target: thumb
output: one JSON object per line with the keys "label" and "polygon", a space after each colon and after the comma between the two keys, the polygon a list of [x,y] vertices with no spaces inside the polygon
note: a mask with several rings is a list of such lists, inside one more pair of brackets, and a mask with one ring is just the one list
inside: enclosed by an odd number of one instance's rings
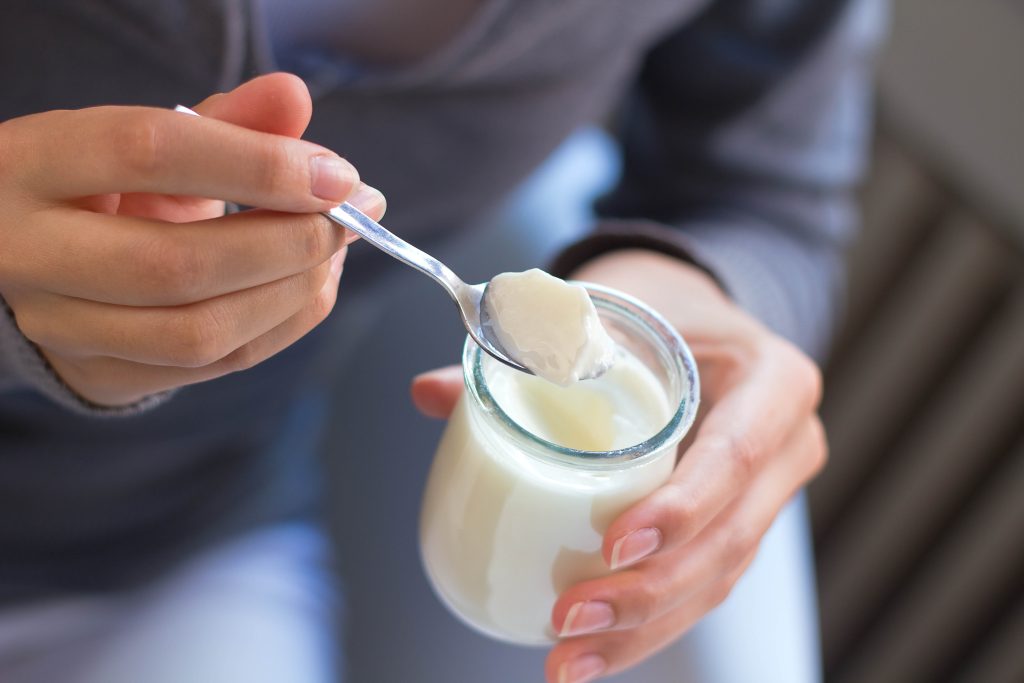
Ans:
{"label": "thumb", "polygon": [[222,120],[248,129],[295,138],[300,137],[308,126],[312,113],[312,103],[306,84],[296,76],[284,73],[274,73],[258,77],[240,85],[228,93],[213,95],[196,106],[195,110],[203,116]]}
{"label": "thumb", "polygon": [[464,387],[462,370],[461,366],[453,365],[427,372],[417,376],[412,380],[411,389],[411,396],[418,410],[430,417],[445,419],[449,417],[462,393]]}

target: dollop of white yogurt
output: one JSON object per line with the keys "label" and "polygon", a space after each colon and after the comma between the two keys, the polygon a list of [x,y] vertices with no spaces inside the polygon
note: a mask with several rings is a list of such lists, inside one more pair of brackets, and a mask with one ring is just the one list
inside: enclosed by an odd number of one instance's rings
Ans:
{"label": "dollop of white yogurt", "polygon": [[490,281],[484,299],[487,326],[511,357],[540,377],[561,386],[567,386],[580,380],[600,376],[615,363],[616,345],[601,323],[594,305],[585,289],[579,285],[570,284],[539,269],[532,269],[524,272],[499,274]]}

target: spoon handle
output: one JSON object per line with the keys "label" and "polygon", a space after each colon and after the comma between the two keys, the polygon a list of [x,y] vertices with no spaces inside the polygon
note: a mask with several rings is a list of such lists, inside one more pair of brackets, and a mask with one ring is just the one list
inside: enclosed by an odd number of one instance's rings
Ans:
{"label": "spoon handle", "polygon": [[456,276],[454,272],[438,260],[398,237],[349,203],[346,202],[322,214],[333,221],[351,230],[376,247],[396,259],[419,270],[433,279],[446,289],[450,295],[458,301],[459,292],[465,286],[461,279]]}
{"label": "spoon handle", "polygon": [[[322,214],[334,222],[353,231],[373,245],[396,259],[413,267],[429,276],[442,286],[461,307],[460,296],[467,287],[447,266],[428,254],[401,239],[370,218],[351,204],[346,202]],[[182,105],[177,105],[175,111],[189,115],[199,117],[198,113]]]}

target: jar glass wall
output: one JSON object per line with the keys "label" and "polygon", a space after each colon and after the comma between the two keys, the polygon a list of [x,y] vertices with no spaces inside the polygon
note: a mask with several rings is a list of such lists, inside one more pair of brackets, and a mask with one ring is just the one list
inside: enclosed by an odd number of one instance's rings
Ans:
{"label": "jar glass wall", "polygon": [[[517,380],[506,373],[516,373],[488,357],[468,338],[463,355],[465,391],[450,419],[435,456],[425,494],[421,518],[421,552],[428,579],[443,602],[466,623],[491,637],[522,644],[545,644],[554,639],[549,616],[558,594],[575,583],[610,573],[600,553],[604,531],[618,515],[667,481],[674,467],[676,447],[696,416],[700,388],[696,365],[684,341],[664,319],[636,299],[602,287],[582,283],[589,292],[604,326],[636,367],[638,377],[663,398],[667,420],[647,439],[612,450],[578,450],[543,438],[512,418],[492,390],[497,381]],[[606,415],[597,412],[575,415],[595,430],[607,430]],[[588,405],[554,406],[588,412]],[[551,396],[574,396],[553,388]],[[587,434],[578,434],[577,443],[587,443]],[[527,409],[552,410],[552,404]]]}

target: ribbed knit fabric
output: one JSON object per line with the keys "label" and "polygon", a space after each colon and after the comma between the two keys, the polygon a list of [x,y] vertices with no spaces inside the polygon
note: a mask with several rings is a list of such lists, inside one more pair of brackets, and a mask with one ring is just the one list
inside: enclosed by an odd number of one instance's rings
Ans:
{"label": "ribbed knit fabric", "polygon": [[133,404],[119,407],[100,406],[86,400],[70,389],[48,363],[37,347],[20,332],[13,313],[0,296],[0,392],[13,387],[29,387],[61,406],[77,413],[98,417],[130,416],[155,407],[165,400],[172,392],[164,392],[149,396]]}

